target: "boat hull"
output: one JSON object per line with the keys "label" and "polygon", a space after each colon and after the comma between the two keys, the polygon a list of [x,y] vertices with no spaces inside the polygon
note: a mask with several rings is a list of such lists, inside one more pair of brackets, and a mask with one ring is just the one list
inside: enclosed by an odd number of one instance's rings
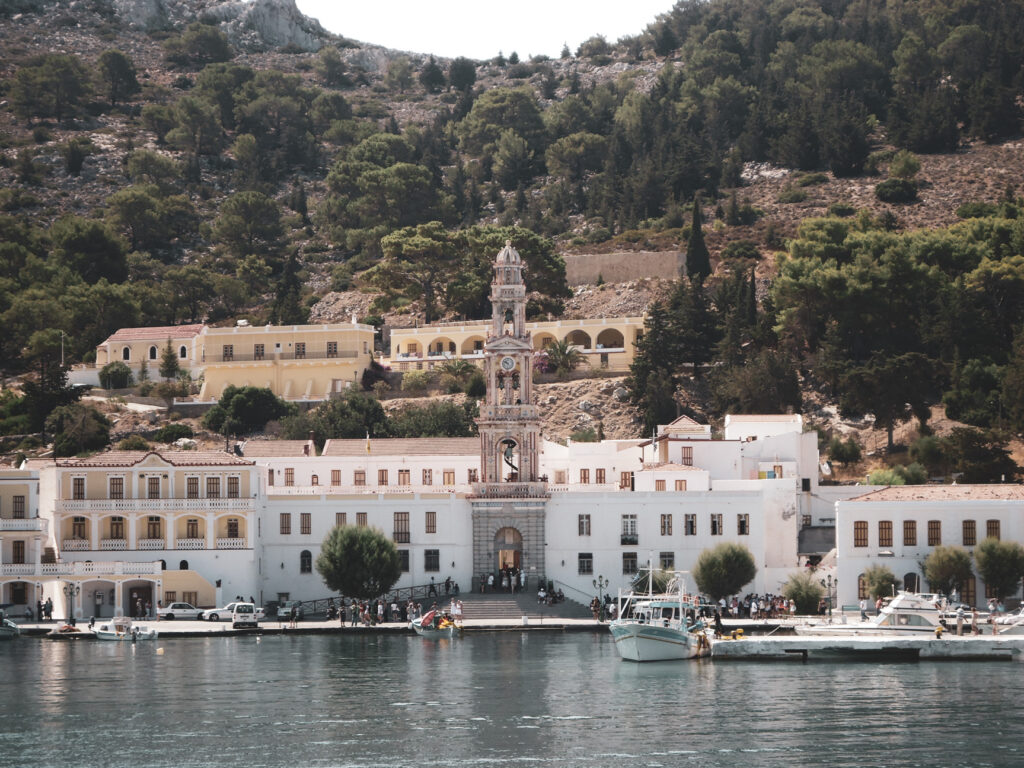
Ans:
{"label": "boat hull", "polygon": [[[851,624],[847,625],[806,625],[793,627],[795,634],[810,637],[833,636],[839,637],[848,636],[883,637],[913,637],[930,636],[935,634],[935,628],[926,626],[916,627],[876,627],[872,625],[862,625]],[[950,632],[944,628],[943,632]]]}
{"label": "boat hull", "polygon": [[450,625],[446,627],[437,628],[429,627],[422,627],[417,620],[410,622],[410,626],[415,632],[419,636],[430,639],[453,638],[459,633],[459,628],[455,625]]}
{"label": "boat hull", "polygon": [[128,633],[119,633],[110,631],[96,630],[94,633],[97,640],[103,641],[124,642],[147,641],[152,641],[158,639],[158,633],[154,631],[140,632],[134,634]]}
{"label": "boat hull", "polygon": [[627,621],[617,621],[609,625],[616,647],[622,659],[639,662],[689,659],[709,655],[709,644],[703,632],[687,632],[677,628]]}

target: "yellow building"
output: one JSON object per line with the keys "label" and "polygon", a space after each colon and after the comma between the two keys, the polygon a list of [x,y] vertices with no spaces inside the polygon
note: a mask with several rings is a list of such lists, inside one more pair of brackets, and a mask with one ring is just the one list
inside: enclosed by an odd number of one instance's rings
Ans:
{"label": "yellow building", "polygon": [[110,362],[121,361],[130,367],[137,378],[141,362],[145,360],[149,368],[150,379],[159,379],[158,368],[169,339],[182,370],[192,371],[196,368],[197,356],[197,339],[207,327],[201,324],[188,325],[141,328],[121,328],[97,346],[95,368],[101,369]]}
{"label": "yellow building", "polygon": [[358,386],[363,372],[371,363],[375,330],[372,326],[353,323],[339,324],[253,327],[246,324],[223,328],[208,327],[199,338],[200,360],[204,373],[204,381],[198,400],[218,400],[228,385],[266,387],[285,400],[322,400],[353,385]]}
{"label": "yellow building", "polygon": [[[568,341],[580,351],[591,368],[597,370],[626,371],[633,361],[636,344],[643,334],[644,317],[626,317],[577,320],[536,321],[524,324],[534,350],[538,353],[555,341]],[[391,358],[386,362],[398,371],[430,369],[450,358],[466,359],[481,365],[484,358],[484,346],[491,331],[491,321],[472,321],[460,323],[440,323],[411,328],[395,329],[391,331]]]}
{"label": "yellow building", "polygon": [[39,472],[34,470],[2,468],[0,472],[0,603],[12,605],[17,616],[27,604],[32,606],[43,598],[39,572],[48,536],[48,520],[39,517]]}

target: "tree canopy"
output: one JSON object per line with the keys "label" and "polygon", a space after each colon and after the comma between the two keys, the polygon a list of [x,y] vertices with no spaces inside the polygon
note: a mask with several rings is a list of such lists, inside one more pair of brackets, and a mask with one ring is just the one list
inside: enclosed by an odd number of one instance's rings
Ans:
{"label": "tree canopy", "polygon": [[390,538],[374,528],[351,526],[336,526],[326,535],[316,560],[316,568],[328,588],[345,596],[363,600],[379,597],[391,589],[401,576],[401,567],[397,550]]}
{"label": "tree canopy", "polygon": [[757,570],[753,555],[745,546],[730,542],[724,542],[711,549],[706,549],[701,552],[693,569],[693,576],[700,592],[715,601],[737,593],[756,576]]}

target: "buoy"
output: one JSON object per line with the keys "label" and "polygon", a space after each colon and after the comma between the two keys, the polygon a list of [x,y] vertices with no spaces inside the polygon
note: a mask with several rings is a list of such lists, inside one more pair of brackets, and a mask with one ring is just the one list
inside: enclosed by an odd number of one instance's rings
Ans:
{"label": "buoy", "polygon": [[159,655],[163,655],[164,653],[164,649],[161,647],[156,649],[156,654]]}

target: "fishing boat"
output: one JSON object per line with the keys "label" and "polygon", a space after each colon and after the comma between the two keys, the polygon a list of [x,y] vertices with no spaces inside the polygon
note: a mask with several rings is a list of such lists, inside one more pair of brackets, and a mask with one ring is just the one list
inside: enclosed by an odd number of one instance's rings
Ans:
{"label": "fishing boat", "polygon": [[0,611],[0,640],[10,640],[20,636],[20,628],[10,619],[6,615],[3,611]]}
{"label": "fishing boat", "polygon": [[699,616],[701,607],[698,599],[685,593],[685,574],[677,571],[665,593],[653,594],[653,578],[648,579],[649,589],[647,593],[624,592],[620,590],[618,604],[618,618],[609,624],[616,648],[623,659],[633,661],[653,661],[691,659],[710,655],[712,633]]}
{"label": "fishing boat", "polygon": [[943,621],[944,601],[940,595],[934,594],[905,592],[901,591],[884,606],[877,616],[872,617],[867,621],[836,624],[809,623],[795,626],[795,632],[799,635],[887,636],[911,636],[925,634],[934,634],[938,628],[946,629],[946,625]]}
{"label": "fishing boat", "polygon": [[454,621],[435,610],[431,610],[419,618],[410,621],[410,626],[419,636],[432,639],[449,638],[457,636],[462,629]]}
{"label": "fishing boat", "polygon": [[130,617],[117,617],[95,628],[94,632],[98,640],[107,641],[136,642],[134,641],[156,640],[158,636],[157,629],[141,626],[134,626]]}

